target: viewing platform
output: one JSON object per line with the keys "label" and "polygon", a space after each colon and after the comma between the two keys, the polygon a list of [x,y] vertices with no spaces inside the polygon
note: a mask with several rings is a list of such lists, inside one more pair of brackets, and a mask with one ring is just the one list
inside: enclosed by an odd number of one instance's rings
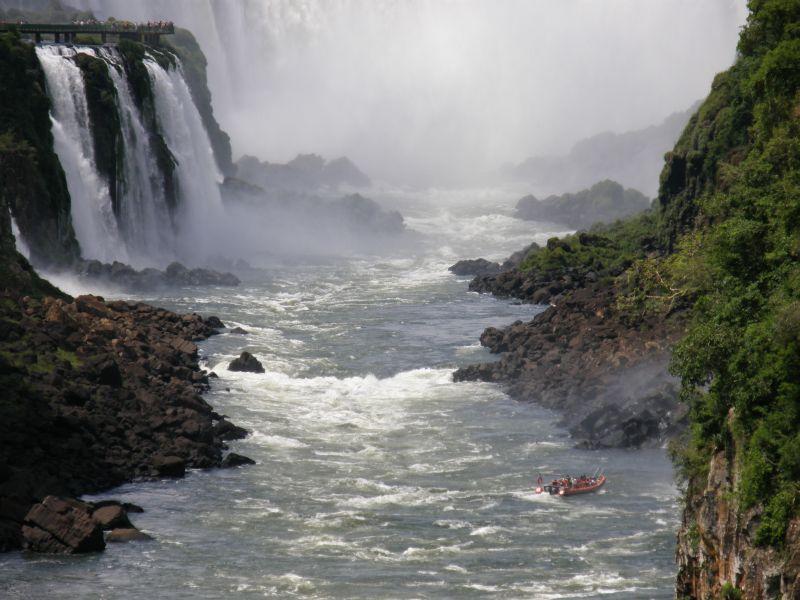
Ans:
{"label": "viewing platform", "polygon": [[18,31],[21,35],[30,37],[38,43],[45,41],[52,41],[56,43],[75,43],[77,35],[98,36],[103,44],[107,43],[111,40],[129,39],[153,45],[160,45],[160,36],[175,34],[174,23],[140,24],[122,21],[70,24],[21,24],[0,22],[0,34],[13,30]]}

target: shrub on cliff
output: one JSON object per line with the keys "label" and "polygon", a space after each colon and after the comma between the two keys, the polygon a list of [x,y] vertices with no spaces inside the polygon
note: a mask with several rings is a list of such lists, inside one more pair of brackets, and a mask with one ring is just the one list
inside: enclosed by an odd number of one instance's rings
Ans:
{"label": "shrub on cliff", "polygon": [[739,61],[730,71],[717,77],[710,97],[695,116],[668,161],[662,177],[659,230],[662,247],[679,255],[686,253],[680,241],[695,236],[696,261],[705,265],[709,275],[696,290],[693,324],[675,351],[672,370],[683,379],[684,396],[690,404],[695,429],[683,463],[697,464],[698,452],[708,457],[716,450],[737,447],[741,476],[737,494],[741,510],[760,505],[765,506],[756,544],[781,545],[790,517],[796,513],[800,475],[800,332],[800,117],[800,2],[783,0],[755,0],[750,3],[751,15],[741,37]]}

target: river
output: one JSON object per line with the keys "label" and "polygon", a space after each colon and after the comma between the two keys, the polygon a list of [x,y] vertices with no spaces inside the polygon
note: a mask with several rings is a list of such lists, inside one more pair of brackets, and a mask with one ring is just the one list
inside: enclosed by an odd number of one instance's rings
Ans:
{"label": "river", "polygon": [[[77,557],[0,555],[2,597],[19,598],[295,598],[672,598],[674,594],[674,535],[678,522],[678,504],[671,466],[663,451],[576,451],[552,412],[512,400],[493,384],[451,383],[453,368],[491,358],[476,342],[483,328],[531,318],[540,308],[467,293],[467,279],[454,277],[445,269],[458,259],[482,256],[499,259],[535,240],[543,242],[556,231],[509,217],[516,194],[496,190],[404,192],[387,190],[370,194],[389,206],[400,206],[409,227],[419,233],[412,248],[380,256],[275,261],[246,275],[239,289],[180,289],[139,298],[171,309],[218,315],[227,325],[245,327],[249,336],[225,333],[200,344],[204,366],[218,374],[206,399],[253,435],[230,446],[257,461],[257,465],[230,470],[191,471],[185,479],[131,483],[101,496],[141,504],[147,512],[133,516],[136,525],[156,538],[153,542],[111,546],[102,554]],[[587,473],[603,467],[610,481],[600,493],[567,499],[532,494],[537,474]],[[225,366],[245,348],[264,363],[266,374],[232,373]]]}

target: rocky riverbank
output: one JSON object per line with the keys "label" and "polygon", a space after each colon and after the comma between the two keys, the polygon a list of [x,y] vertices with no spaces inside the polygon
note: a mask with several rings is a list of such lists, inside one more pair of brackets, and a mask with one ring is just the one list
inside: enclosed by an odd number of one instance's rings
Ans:
{"label": "rocky riverbank", "polygon": [[[199,368],[197,342],[216,334],[224,326],[218,318],[177,314],[140,303],[108,302],[97,296],[82,296],[75,299],[8,295],[0,298],[0,385],[4,389],[0,411],[0,550],[24,547],[62,552],[97,550],[97,534],[86,520],[95,510],[70,500],[52,500],[48,506],[37,504],[50,495],[66,497],[101,491],[134,479],[183,476],[187,468],[205,468],[243,464],[240,456],[225,457],[226,441],[246,436],[246,432],[215,412],[201,395],[209,386],[209,375]],[[88,542],[78,535],[73,543],[58,534],[59,528],[74,529],[69,523],[95,537]]]}
{"label": "rocky riverbank", "polygon": [[661,443],[685,426],[686,409],[677,400],[678,384],[667,372],[670,348],[683,332],[684,320],[679,314],[666,318],[642,318],[631,321],[631,315],[618,309],[618,291],[612,279],[598,280],[598,275],[587,269],[565,269],[557,273],[543,274],[529,273],[514,268],[497,274],[476,277],[469,286],[471,290],[492,293],[500,297],[514,297],[526,302],[548,306],[529,323],[517,322],[503,329],[489,328],[481,335],[481,344],[500,357],[496,362],[468,366],[455,372],[455,381],[488,381],[503,384],[512,397],[558,410],[563,416],[563,424],[583,447],[636,447]]}

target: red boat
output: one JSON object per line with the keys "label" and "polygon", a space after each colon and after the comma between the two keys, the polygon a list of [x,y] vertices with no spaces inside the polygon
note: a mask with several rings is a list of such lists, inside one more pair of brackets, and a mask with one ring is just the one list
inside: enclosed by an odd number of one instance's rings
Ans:
{"label": "red boat", "polygon": [[604,485],[606,481],[605,475],[601,474],[599,476],[574,478],[568,477],[562,479],[554,480],[550,485],[540,485],[535,490],[535,494],[548,493],[552,495],[567,496],[582,494],[594,492]]}

